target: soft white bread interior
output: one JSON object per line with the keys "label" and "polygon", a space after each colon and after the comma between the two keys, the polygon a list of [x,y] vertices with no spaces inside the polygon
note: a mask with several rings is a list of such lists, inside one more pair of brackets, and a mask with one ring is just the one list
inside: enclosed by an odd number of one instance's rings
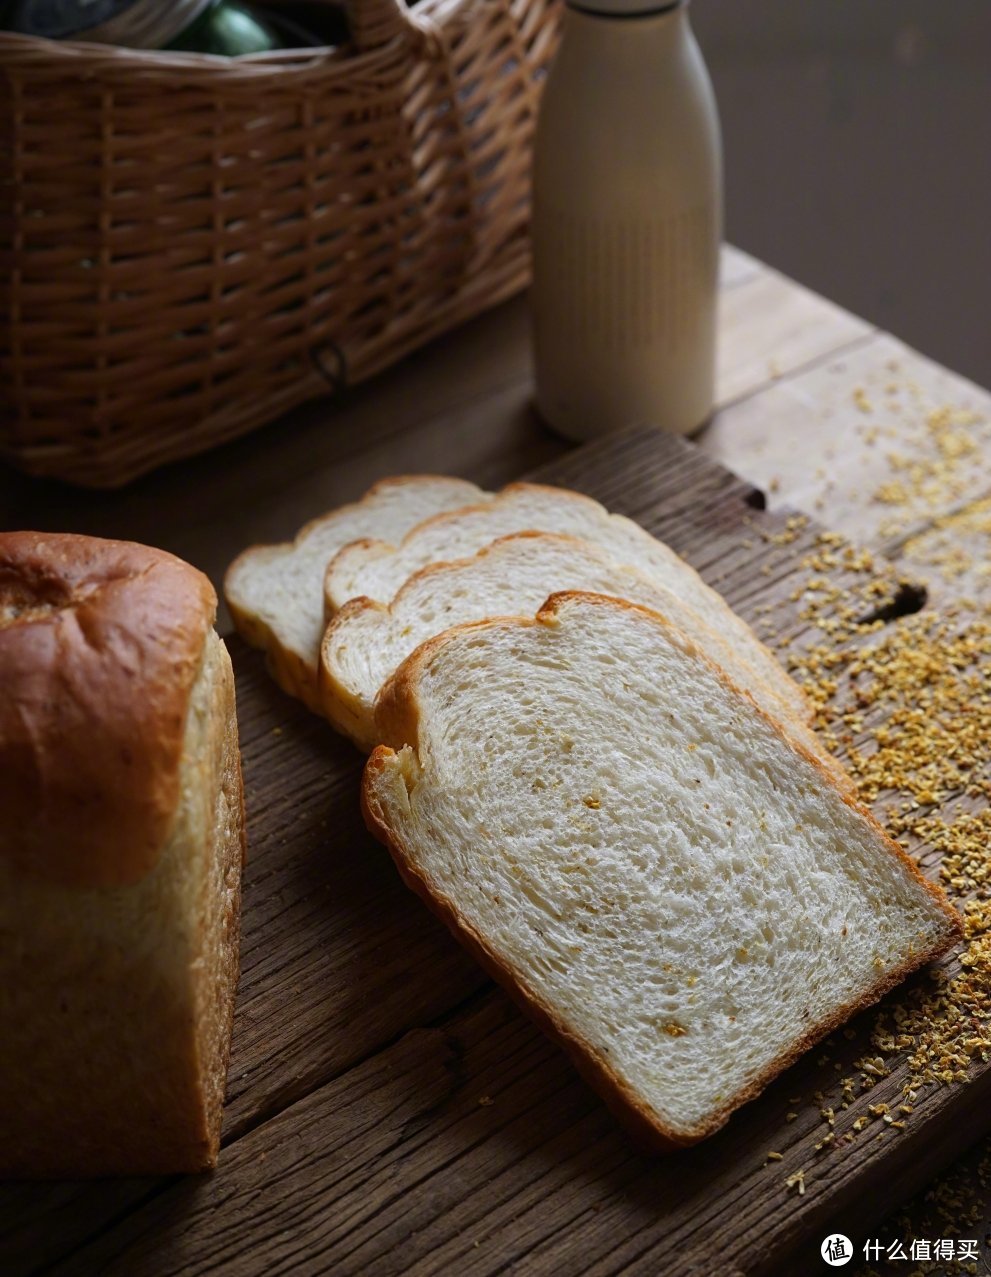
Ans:
{"label": "soft white bread interior", "polygon": [[412,528],[398,544],[382,539],[358,541],[341,549],[328,568],[325,585],[328,617],[350,600],[361,596],[389,604],[408,578],[431,564],[469,557],[500,537],[529,530],[578,536],[604,550],[615,562],[644,571],[655,583],[672,591],[732,645],[796,716],[811,719],[811,708],[802,692],[748,627],[686,562],[630,519],[610,513],[592,499],[568,490],[519,482],[508,486],[486,504],[433,517]]}
{"label": "soft white bread interior", "polygon": [[[9,692],[34,744],[30,772],[44,784],[44,801],[62,832],[50,846],[7,829],[0,838],[0,1111],[3,1115],[0,1172],[4,1177],[70,1177],[166,1173],[203,1170],[217,1161],[238,967],[240,885],[245,833],[233,674],[227,650],[212,628],[215,596],[202,574],[158,551],[83,538],[35,538],[28,574],[20,548],[0,537],[0,597],[4,596],[4,572],[20,571],[20,601],[0,610],[0,666],[21,665]],[[100,789],[92,813],[102,832],[102,845],[90,847],[71,827],[78,818],[70,775],[77,746],[100,761],[88,783]],[[68,583],[63,600],[37,599],[35,569],[66,573],[88,557],[87,571]],[[5,715],[0,726],[0,760],[17,768],[25,748]],[[45,652],[60,653],[61,664],[46,670]],[[155,794],[155,806],[141,799],[141,789]],[[99,688],[98,699],[87,701],[87,686]],[[36,598],[25,604],[28,582]]]}
{"label": "soft white bread interior", "polygon": [[554,596],[535,620],[496,620],[450,630],[420,647],[401,667],[380,698],[379,718],[391,747],[379,746],[366,764],[362,802],[370,829],[388,846],[402,875],[480,960],[558,1040],[621,1116],[658,1147],[690,1144],[708,1135],[808,1046],[951,944],[960,932],[956,914],[870,816],[836,788],[816,760],[788,742],[775,722],[738,691],[687,636],[649,611],[611,599],[577,594]]}
{"label": "soft white bread interior", "polygon": [[375,700],[381,687],[409,654],[424,641],[454,625],[500,616],[532,616],[552,592],[580,590],[616,596],[653,608],[680,627],[767,711],[786,720],[790,731],[844,781],[842,771],[804,722],[793,717],[791,705],[763,680],[748,660],[746,650],[733,647],[674,592],[642,572],[615,562],[606,552],[576,536],[526,531],[500,539],[468,559],[433,565],[412,575],[388,606],[364,598],[351,600],[331,619],[321,650],[321,698],[324,712],[333,724],[368,752],[380,741],[374,719]]}
{"label": "soft white bread interior", "polygon": [[359,501],[332,511],[306,524],[292,542],[251,547],[234,559],[225,576],[224,593],[234,622],[245,641],[267,652],[269,667],[280,687],[318,712],[317,671],[320,642],[324,629],[323,578],[328,565],[338,551],[350,541],[373,536],[399,541],[413,525],[434,514],[487,500],[487,494],[467,480],[425,474],[387,479],[375,484]]}

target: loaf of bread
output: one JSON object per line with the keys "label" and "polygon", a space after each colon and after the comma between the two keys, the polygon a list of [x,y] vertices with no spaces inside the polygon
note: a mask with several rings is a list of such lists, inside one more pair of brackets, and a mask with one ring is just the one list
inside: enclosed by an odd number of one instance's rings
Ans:
{"label": "loaf of bread", "polygon": [[554,595],[535,619],[501,619],[454,628],[422,645],[402,665],[380,696],[377,713],[383,741],[366,764],[362,802],[370,830],[387,845],[404,879],[572,1057],[587,1078],[643,1139],[660,1148],[690,1144],[708,1135],[810,1045],[952,943],[960,934],[959,918],[865,809],[861,808],[682,632],[645,608],[591,594]]}
{"label": "loaf of bread", "polygon": [[197,1171],[217,1161],[238,963],[240,881],[245,835],[232,666],[213,628],[217,597],[204,575],[169,554],[141,546],[78,536],[16,533],[0,535],[0,1033],[0,1175],[67,1177]]}
{"label": "loaf of bread", "polygon": [[399,542],[390,543],[380,531],[375,539],[358,541],[341,549],[328,567],[325,581],[327,616],[331,616],[351,599],[363,596],[388,605],[411,576],[432,564],[466,558],[498,538],[524,531],[561,533],[578,537],[604,550],[615,562],[641,570],[655,583],[673,592],[712,628],[723,635],[795,716],[810,720],[813,712],[803,693],[742,619],[734,614],[720,595],[706,585],[695,571],[671,549],[628,518],[611,513],[591,498],[568,490],[537,484],[513,483],[484,504],[435,516],[413,527]]}
{"label": "loaf of bread", "polygon": [[317,680],[319,649],[325,626],[323,589],[325,570],[338,551],[348,543],[373,536],[398,541],[416,524],[434,514],[489,500],[489,495],[468,481],[450,477],[421,475],[385,479],[374,485],[359,501],[333,510],[303,526],[292,542],[253,546],[234,559],[225,576],[224,593],[237,629],[246,641],[266,652],[270,672],[283,690],[303,701],[311,709],[320,713]]}
{"label": "loaf of bread", "polygon": [[353,599],[335,614],[327,628],[321,651],[321,700],[326,717],[361,748],[369,752],[380,739],[373,716],[378,691],[408,655],[423,642],[452,626],[499,616],[533,616],[550,593],[576,590],[609,595],[651,607],[679,626],[763,708],[783,720],[799,742],[818,757],[842,785],[850,788],[850,780],[804,721],[792,714],[792,705],[764,681],[748,658],[748,647],[733,646],[672,589],[656,583],[642,571],[615,562],[606,552],[579,538],[560,534],[525,532],[501,538],[469,558],[431,565],[411,576],[388,606],[366,598]]}

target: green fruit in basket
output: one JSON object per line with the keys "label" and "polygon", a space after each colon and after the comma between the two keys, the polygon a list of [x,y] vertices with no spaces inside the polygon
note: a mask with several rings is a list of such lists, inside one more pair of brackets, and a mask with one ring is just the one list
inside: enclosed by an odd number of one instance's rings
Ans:
{"label": "green fruit in basket", "polygon": [[221,0],[206,9],[196,20],[167,45],[168,49],[200,52],[231,56],[268,51],[278,46],[279,42],[273,30],[245,6]]}

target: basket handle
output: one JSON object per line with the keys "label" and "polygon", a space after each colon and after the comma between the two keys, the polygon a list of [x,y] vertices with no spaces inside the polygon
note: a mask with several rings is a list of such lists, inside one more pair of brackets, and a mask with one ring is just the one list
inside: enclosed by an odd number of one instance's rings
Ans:
{"label": "basket handle", "polygon": [[367,51],[384,45],[399,37],[409,39],[411,35],[422,40],[426,28],[433,28],[433,22],[421,22],[411,11],[404,0],[346,0],[346,11],[354,44],[359,50]]}

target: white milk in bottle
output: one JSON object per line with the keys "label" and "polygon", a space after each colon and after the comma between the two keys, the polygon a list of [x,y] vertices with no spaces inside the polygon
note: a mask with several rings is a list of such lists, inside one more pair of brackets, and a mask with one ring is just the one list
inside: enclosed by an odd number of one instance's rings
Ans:
{"label": "white milk in bottle", "polygon": [[538,410],[550,426],[570,439],[581,440],[636,424],[651,424],[676,434],[690,434],[711,414],[714,396],[717,279],[722,220],[721,146],[715,102],[706,68],[689,24],[686,2],[662,4],[645,0],[590,0],[566,7],[560,48],[545,85],[535,143],[533,232],[534,278],[532,300]]}

